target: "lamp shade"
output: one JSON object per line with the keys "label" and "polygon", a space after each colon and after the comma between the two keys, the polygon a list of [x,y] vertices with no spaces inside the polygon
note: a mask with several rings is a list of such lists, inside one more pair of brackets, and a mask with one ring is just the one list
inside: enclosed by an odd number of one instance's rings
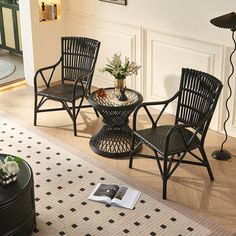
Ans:
{"label": "lamp shade", "polygon": [[234,12],[232,12],[227,14],[211,19],[210,21],[212,24],[218,27],[223,28],[229,29],[233,31],[236,31],[236,13]]}

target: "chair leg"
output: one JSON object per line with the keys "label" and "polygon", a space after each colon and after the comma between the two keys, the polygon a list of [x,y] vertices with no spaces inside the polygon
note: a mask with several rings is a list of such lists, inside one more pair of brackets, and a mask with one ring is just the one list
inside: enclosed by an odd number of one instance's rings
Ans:
{"label": "chair leg", "polygon": [[37,124],[37,95],[35,95],[34,108],[34,126],[38,125]]}
{"label": "chair leg", "polygon": [[167,180],[165,179],[163,179],[163,191],[162,196],[164,200],[166,200],[167,194]]}
{"label": "chair leg", "polygon": [[97,110],[93,108],[97,117],[98,118],[99,118],[99,114]]}
{"label": "chair leg", "polygon": [[212,182],[213,180],[214,182],[214,177],[209,163],[207,157],[207,156],[203,147],[201,147],[203,146],[199,147],[199,150],[205,162],[208,172],[209,176]]}
{"label": "chair leg", "polygon": [[74,132],[74,136],[77,136],[77,131],[76,120],[76,116],[75,103],[73,103],[72,106],[72,116],[73,126]]}
{"label": "chair leg", "polygon": [[131,169],[132,168],[133,160],[134,146],[135,140],[135,136],[136,135],[132,134],[132,140],[130,153],[129,168]]}
{"label": "chair leg", "polygon": [[168,178],[167,180],[168,175],[167,164],[167,158],[164,154],[163,159],[163,163],[164,161],[163,166],[163,177],[162,175],[163,183],[163,191],[162,196],[163,194],[163,199],[165,200],[167,196],[167,182]]}
{"label": "chair leg", "polygon": [[74,136],[77,136],[77,129],[76,124],[76,120],[77,119],[73,120],[73,126],[74,132]]}
{"label": "chair leg", "polygon": [[131,150],[130,152],[130,157],[129,164],[129,168],[132,169],[133,159],[133,155]]}

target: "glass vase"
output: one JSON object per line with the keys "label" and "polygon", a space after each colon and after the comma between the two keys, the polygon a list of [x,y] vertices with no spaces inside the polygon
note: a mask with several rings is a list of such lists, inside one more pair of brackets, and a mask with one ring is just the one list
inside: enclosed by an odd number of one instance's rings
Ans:
{"label": "glass vase", "polygon": [[125,94],[126,84],[126,80],[125,78],[123,79],[115,79],[114,82],[114,86],[115,90],[114,92],[117,99],[122,101],[126,101],[127,99],[126,95]]}

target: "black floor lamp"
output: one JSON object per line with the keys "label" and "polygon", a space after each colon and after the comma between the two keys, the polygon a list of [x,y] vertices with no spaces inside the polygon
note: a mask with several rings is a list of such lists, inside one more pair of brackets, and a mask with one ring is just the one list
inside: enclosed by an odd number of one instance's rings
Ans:
{"label": "black floor lamp", "polygon": [[234,34],[236,30],[236,13],[234,12],[228,14],[217,17],[209,21],[216,26],[221,28],[230,29],[232,32],[232,39],[234,43],[234,48],[230,55],[231,73],[228,78],[227,81],[229,92],[228,98],[226,100],[225,105],[227,113],[226,115],[227,115],[223,125],[224,130],[225,134],[225,138],[221,145],[221,149],[217,150],[212,153],[212,157],[219,160],[227,160],[231,158],[231,153],[223,149],[223,147],[227,140],[228,134],[227,136],[226,124],[230,117],[230,112],[228,106],[228,102],[230,98],[232,95],[232,89],[230,85],[230,79],[234,73],[234,66],[232,60],[233,55],[236,50],[236,43],[235,39]]}

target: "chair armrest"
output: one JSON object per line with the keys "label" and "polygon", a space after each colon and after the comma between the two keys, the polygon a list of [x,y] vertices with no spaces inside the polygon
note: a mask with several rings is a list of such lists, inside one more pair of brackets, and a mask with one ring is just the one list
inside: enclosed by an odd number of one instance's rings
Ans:
{"label": "chair armrest", "polygon": [[[142,108],[144,108],[147,114],[151,121],[153,126],[156,126],[161,116],[168,105],[170,103],[176,99],[179,96],[180,92],[178,91],[175,95],[170,98],[171,99],[160,101],[148,102],[144,102],[138,105],[135,109],[133,113],[133,129],[135,132],[136,128],[136,120],[138,111]],[[153,117],[148,109],[148,106],[152,106],[155,105],[164,105],[164,106],[161,111],[159,115],[155,121],[154,121]]]}
{"label": "chair armrest", "polygon": [[[37,90],[37,86],[38,88],[37,81],[39,78],[43,79],[44,82],[47,87],[49,87],[51,80],[53,76],[54,72],[56,68],[61,62],[62,58],[60,58],[58,62],[50,66],[44,67],[37,70],[34,77],[34,87],[36,92]],[[44,71],[48,71],[46,70],[52,70],[52,72],[50,74],[49,78],[45,78],[44,74],[43,73]],[[41,75],[41,77],[38,76]]]}
{"label": "chair armrest", "polygon": [[197,124],[177,124],[172,127],[168,132],[166,138],[165,150],[168,154],[168,148],[170,140],[171,137],[176,130],[180,130],[181,133],[181,130],[185,129],[190,128],[194,129],[195,131],[189,140],[187,144],[185,141],[183,135],[182,136],[183,139],[187,147],[188,146],[189,146],[193,140],[197,135],[199,132],[200,128],[199,123],[195,123]]}
{"label": "chair armrest", "polygon": [[78,84],[79,82],[81,86],[82,87],[85,94],[83,95],[87,96],[88,91],[89,87],[88,89],[89,84],[87,82],[85,87],[83,82],[86,77],[87,77],[87,79],[88,81],[88,77],[92,76],[94,72],[93,70],[90,71],[85,71],[85,73],[81,74],[75,81],[73,85],[73,99],[75,99],[76,87]]}
{"label": "chair armrest", "polygon": [[144,102],[140,105],[144,106],[157,105],[159,105],[168,104],[173,101],[179,96],[180,92],[177,92],[176,94],[169,99],[161,101],[148,102]]}
{"label": "chair armrest", "polygon": [[174,131],[178,129],[188,128],[192,128],[196,130],[195,131],[189,142],[190,145],[190,143],[195,136],[199,133],[202,135],[201,127],[207,124],[205,123],[208,122],[210,123],[211,118],[213,114],[212,115],[211,108],[204,117],[200,121],[189,124],[177,124],[169,130],[168,134],[167,135],[167,142],[165,143],[169,142],[169,140]]}

